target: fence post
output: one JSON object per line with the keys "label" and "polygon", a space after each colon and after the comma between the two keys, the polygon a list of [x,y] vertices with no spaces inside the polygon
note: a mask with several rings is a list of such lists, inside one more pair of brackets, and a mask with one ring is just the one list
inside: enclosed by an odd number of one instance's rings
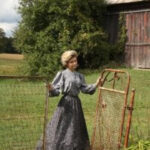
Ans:
{"label": "fence post", "polygon": [[48,117],[48,99],[49,95],[47,94],[49,94],[49,90],[48,85],[49,84],[47,80],[46,83],[46,87],[45,100],[45,107],[44,105],[45,109],[44,120],[44,124],[43,137],[43,150],[46,150],[46,128]]}
{"label": "fence post", "polygon": [[132,114],[134,102],[135,93],[135,89],[132,89],[131,98],[130,102],[130,106],[126,108],[129,110],[128,119],[126,130],[125,140],[124,143],[124,147],[127,148],[128,146],[128,142],[130,129],[131,123]]}

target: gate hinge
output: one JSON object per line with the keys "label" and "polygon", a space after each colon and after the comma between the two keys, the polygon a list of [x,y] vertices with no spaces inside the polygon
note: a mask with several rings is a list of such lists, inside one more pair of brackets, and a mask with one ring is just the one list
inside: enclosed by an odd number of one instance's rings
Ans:
{"label": "gate hinge", "polygon": [[129,106],[125,106],[126,109],[128,110],[132,110],[133,112],[134,108]]}

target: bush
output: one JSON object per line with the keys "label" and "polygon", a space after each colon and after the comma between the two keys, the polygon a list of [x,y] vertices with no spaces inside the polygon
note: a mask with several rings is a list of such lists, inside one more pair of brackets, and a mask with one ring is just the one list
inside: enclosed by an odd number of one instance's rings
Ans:
{"label": "bush", "polygon": [[20,6],[19,11],[22,17],[20,24],[14,35],[15,39],[15,45],[18,50],[25,55],[26,61],[27,62],[26,67],[28,74],[33,75],[49,74],[54,73],[60,68],[60,55],[66,50],[70,49],[74,49],[78,51],[79,55],[79,61],[80,67],[96,68],[100,65],[105,64],[109,59],[109,49],[106,35],[101,27],[103,23],[103,14],[105,11],[105,7],[104,0],[66,0],[43,0],[45,1],[39,0],[32,0],[28,1],[24,0],[20,0]]}

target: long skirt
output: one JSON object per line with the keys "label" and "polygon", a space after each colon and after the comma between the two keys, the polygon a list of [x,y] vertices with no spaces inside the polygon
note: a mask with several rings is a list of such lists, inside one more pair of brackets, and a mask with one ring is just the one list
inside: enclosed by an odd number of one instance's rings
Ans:
{"label": "long skirt", "polygon": [[[77,97],[66,95],[61,98],[55,111],[50,121],[47,125],[46,130],[46,141],[45,146],[46,144],[46,150],[90,150],[90,145],[89,138],[88,134],[85,120],[82,108],[80,99],[76,96]],[[36,150],[42,150],[42,144],[43,146],[42,139],[38,142],[38,144]]]}

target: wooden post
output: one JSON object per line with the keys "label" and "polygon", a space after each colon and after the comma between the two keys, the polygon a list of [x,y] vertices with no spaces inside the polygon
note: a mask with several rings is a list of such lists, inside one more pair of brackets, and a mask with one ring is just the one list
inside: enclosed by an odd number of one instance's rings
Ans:
{"label": "wooden post", "polygon": [[130,74],[129,76],[128,72],[126,72],[128,78],[127,81],[127,86],[125,90],[124,104],[124,107],[122,111],[122,118],[121,122],[120,135],[118,141],[118,150],[120,149],[121,145],[123,130],[124,122],[125,118],[125,115],[127,103],[128,95],[130,83]]}
{"label": "wooden post", "polygon": [[126,130],[125,138],[124,143],[124,147],[127,148],[128,146],[128,142],[130,129],[131,123],[132,114],[134,102],[135,93],[135,89],[132,89],[131,98],[130,102],[130,106],[128,107],[127,107],[129,111],[128,118],[128,120]]}
{"label": "wooden post", "polygon": [[49,95],[47,94],[49,94],[48,81],[46,81],[46,87],[45,100],[45,107],[44,105],[45,109],[44,119],[44,123],[43,136],[43,150],[46,150],[46,129],[48,114],[48,99]]}

